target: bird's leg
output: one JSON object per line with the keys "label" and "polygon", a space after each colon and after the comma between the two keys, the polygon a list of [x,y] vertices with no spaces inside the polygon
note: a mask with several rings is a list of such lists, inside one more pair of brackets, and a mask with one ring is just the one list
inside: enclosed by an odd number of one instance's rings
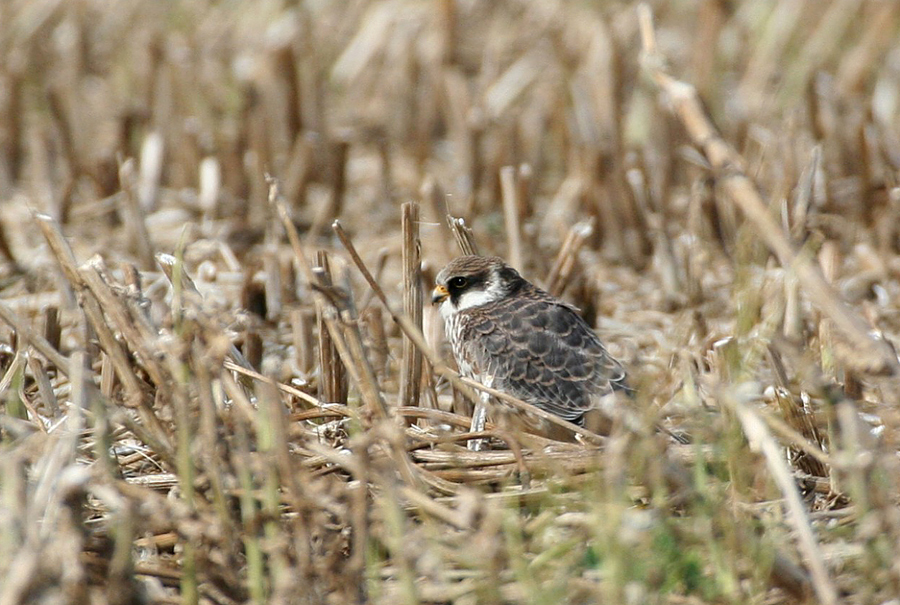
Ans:
{"label": "bird's leg", "polygon": [[[481,392],[479,402],[475,405],[470,428],[470,432],[479,432],[484,430],[486,421],[487,408],[490,395],[485,392]],[[470,451],[483,451],[487,446],[487,439],[472,439],[468,441],[467,446]]]}

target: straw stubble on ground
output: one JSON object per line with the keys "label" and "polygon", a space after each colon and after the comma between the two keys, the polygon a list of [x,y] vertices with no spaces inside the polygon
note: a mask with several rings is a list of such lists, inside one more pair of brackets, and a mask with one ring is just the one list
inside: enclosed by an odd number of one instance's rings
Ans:
{"label": "straw stubble on ground", "polygon": [[[0,8],[0,556],[0,605],[32,603],[885,603],[900,598],[900,494],[897,338],[900,334],[900,117],[900,5],[887,2],[680,2],[614,3],[437,0],[180,3],[14,0]],[[457,253],[477,251],[504,256],[528,278],[577,306],[627,368],[636,396],[611,411],[609,434],[599,435],[557,419],[553,436],[527,433],[509,419],[529,406],[497,391],[486,430],[469,434],[469,415],[484,388],[457,375],[442,340],[440,319],[425,297],[439,268]]]}

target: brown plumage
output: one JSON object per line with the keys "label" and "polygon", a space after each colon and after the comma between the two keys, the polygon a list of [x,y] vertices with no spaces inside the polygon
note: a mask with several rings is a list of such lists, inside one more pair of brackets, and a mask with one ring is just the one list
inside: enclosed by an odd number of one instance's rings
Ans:
{"label": "brown plumage", "polygon": [[514,396],[567,420],[581,423],[584,413],[596,406],[599,399],[615,390],[628,390],[623,367],[609,354],[597,336],[572,306],[554,297],[527,281],[498,257],[464,256],[451,261],[437,276],[432,302],[439,305],[453,352],[462,374]]}

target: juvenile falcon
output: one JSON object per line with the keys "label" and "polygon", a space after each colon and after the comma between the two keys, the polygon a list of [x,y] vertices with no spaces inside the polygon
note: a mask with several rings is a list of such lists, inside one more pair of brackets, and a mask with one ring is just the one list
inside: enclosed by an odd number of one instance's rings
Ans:
{"label": "juvenile falcon", "polygon": [[[628,391],[623,367],[609,354],[595,333],[572,306],[552,296],[524,279],[500,258],[470,255],[456,258],[438,273],[431,303],[437,304],[445,323],[446,333],[462,375],[509,394],[569,421],[581,424],[586,412],[595,406],[600,398],[616,390]],[[484,410],[480,422],[473,417],[473,430],[482,430]]]}

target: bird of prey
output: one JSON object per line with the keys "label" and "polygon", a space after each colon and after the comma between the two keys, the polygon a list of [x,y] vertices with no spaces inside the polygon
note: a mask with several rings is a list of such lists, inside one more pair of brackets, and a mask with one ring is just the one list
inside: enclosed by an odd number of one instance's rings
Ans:
{"label": "bird of prey", "polygon": [[[438,273],[431,303],[438,305],[445,324],[445,330],[461,374],[483,384],[511,395],[571,422],[581,424],[586,412],[597,406],[600,399],[616,390],[628,391],[624,368],[608,352],[595,333],[572,306],[554,297],[526,280],[500,258],[469,255],[456,258]],[[483,430],[484,405],[479,419],[477,405],[472,430]]]}

